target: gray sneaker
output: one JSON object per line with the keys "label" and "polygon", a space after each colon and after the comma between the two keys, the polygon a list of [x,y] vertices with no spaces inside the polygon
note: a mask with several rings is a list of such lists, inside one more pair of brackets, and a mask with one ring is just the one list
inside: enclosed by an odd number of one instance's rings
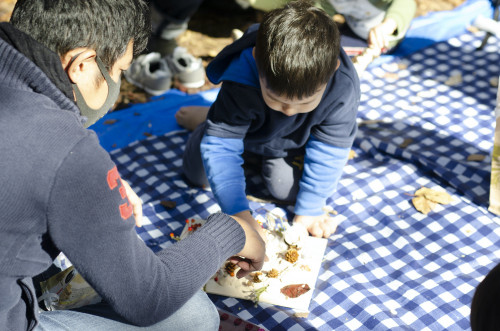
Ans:
{"label": "gray sneaker", "polygon": [[165,58],[171,71],[176,79],[178,80],[181,85],[187,88],[198,88],[204,85],[206,76],[204,67],[200,58],[196,58],[187,52],[189,51],[182,47],[176,47],[172,54],[166,56]]}
{"label": "gray sneaker", "polygon": [[129,69],[123,73],[127,81],[152,95],[159,95],[169,90],[172,84],[172,73],[165,59],[161,57],[160,53],[153,52],[148,54],[140,55],[137,59],[133,61]]}

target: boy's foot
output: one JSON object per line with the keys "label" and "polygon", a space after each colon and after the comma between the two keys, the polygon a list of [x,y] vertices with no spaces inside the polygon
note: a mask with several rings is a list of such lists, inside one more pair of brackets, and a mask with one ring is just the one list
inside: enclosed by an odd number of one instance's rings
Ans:
{"label": "boy's foot", "polygon": [[209,109],[209,107],[203,106],[188,106],[186,107],[182,107],[176,112],[175,117],[178,124],[182,127],[188,130],[193,131],[200,124],[206,120]]}

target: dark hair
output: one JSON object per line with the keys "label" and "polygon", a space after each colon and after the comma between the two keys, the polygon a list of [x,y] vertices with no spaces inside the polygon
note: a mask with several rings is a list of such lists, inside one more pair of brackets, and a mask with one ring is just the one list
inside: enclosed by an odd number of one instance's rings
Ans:
{"label": "dark hair", "polygon": [[143,0],[17,0],[10,22],[13,26],[26,33],[36,40],[61,56],[71,50],[80,47],[93,48],[109,70],[117,60],[125,53],[128,44],[132,39],[134,43],[134,55],[138,55],[146,46],[151,30],[150,18],[148,5]]}
{"label": "dark hair", "polygon": [[276,9],[267,13],[259,27],[255,49],[255,56],[259,74],[263,76],[268,88],[277,94],[300,99],[316,93],[319,87],[328,82],[336,70],[340,49],[340,35],[335,21],[322,10],[314,6],[312,1],[301,0],[291,2],[282,8]]}
{"label": "dark hair", "polygon": [[500,264],[492,269],[477,287],[472,300],[470,320],[472,331],[496,331],[500,329],[500,317],[499,313],[500,309]]}

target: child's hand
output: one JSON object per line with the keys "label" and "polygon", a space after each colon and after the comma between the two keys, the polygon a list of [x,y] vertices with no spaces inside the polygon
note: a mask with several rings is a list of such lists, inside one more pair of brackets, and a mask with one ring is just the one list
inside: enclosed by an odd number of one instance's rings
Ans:
{"label": "child's hand", "polygon": [[322,238],[320,237],[326,238],[330,237],[335,231],[337,227],[337,222],[331,217],[327,214],[321,214],[323,215],[313,216],[296,215],[293,220],[293,224],[298,223],[304,226],[312,236]]}

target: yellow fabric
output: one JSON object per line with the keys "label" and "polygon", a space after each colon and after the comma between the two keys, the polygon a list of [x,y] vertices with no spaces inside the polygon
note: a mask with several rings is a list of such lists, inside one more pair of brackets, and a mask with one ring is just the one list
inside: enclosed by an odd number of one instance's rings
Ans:
{"label": "yellow fabric", "polygon": [[500,215],[500,117],[496,119],[496,125],[494,137],[494,146],[492,156],[491,178],[490,187],[490,200],[489,211],[495,214]]}

